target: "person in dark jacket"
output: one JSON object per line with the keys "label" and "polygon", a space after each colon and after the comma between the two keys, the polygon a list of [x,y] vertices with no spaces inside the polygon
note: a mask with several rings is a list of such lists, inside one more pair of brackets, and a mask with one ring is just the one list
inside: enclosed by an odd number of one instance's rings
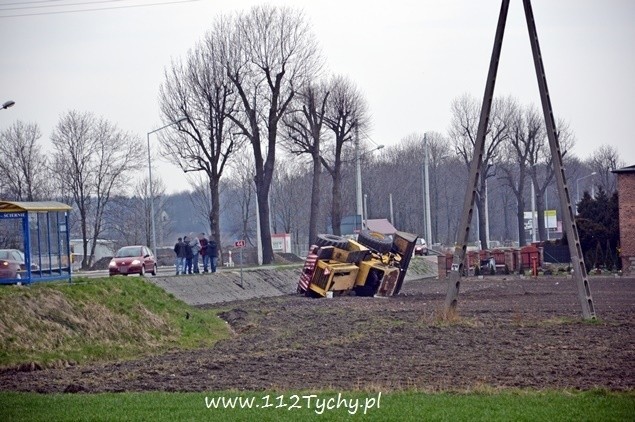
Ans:
{"label": "person in dark jacket", "polygon": [[184,244],[185,254],[185,269],[184,273],[188,274],[192,274],[192,267],[193,253],[192,246],[188,237],[186,235],[183,240]]}
{"label": "person in dark jacket", "polygon": [[202,258],[203,266],[203,272],[206,273],[208,272],[209,262],[209,257],[207,254],[207,249],[208,241],[205,235],[205,233],[201,233],[199,236],[199,240],[201,247],[200,253]]}
{"label": "person in dark jacket", "polygon": [[174,251],[176,255],[175,265],[176,269],[176,275],[184,273],[185,267],[184,268],[185,262],[185,246],[181,238],[179,237],[174,247]]}
{"label": "person in dark jacket", "polygon": [[216,272],[218,248],[216,243],[212,235],[210,235],[206,249],[207,251],[207,256],[209,257],[210,265],[210,269],[212,273]]}

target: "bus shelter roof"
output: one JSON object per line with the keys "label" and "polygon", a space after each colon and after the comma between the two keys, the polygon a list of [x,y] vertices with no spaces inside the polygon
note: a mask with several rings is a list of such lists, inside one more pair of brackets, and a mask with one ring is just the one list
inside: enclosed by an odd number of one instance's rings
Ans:
{"label": "bus shelter roof", "polygon": [[36,211],[44,212],[45,211],[67,211],[72,209],[72,207],[66,204],[60,202],[52,201],[21,202],[9,201],[0,201],[0,212],[13,212]]}

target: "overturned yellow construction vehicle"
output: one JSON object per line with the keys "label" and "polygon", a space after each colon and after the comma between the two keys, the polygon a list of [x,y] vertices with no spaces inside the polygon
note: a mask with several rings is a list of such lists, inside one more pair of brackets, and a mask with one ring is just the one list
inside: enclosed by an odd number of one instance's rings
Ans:
{"label": "overturned yellow construction vehicle", "polygon": [[406,232],[398,232],[391,237],[369,230],[362,230],[355,240],[328,234],[319,234],[306,259],[297,289],[299,293],[314,297],[322,297],[353,294],[359,296],[392,296],[399,293],[415,247],[417,236]]}

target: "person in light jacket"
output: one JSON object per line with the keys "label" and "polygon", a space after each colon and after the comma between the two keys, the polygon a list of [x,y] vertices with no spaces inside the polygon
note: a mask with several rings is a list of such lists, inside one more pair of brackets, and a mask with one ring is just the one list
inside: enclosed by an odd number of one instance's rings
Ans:
{"label": "person in light jacket", "polygon": [[192,267],[193,273],[198,274],[199,272],[198,259],[199,261],[199,253],[201,249],[201,245],[198,237],[194,236],[191,245],[193,257],[192,255]]}

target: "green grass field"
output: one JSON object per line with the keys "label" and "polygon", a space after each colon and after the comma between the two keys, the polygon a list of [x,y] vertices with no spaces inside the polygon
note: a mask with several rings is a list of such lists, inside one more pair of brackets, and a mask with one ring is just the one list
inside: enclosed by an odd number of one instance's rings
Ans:
{"label": "green grass field", "polygon": [[[128,420],[176,421],[189,420],[243,420],[248,421],[343,420],[358,419],[382,421],[434,421],[438,420],[457,421],[631,421],[635,420],[635,392],[617,393],[600,390],[585,392],[560,391],[484,390],[468,393],[433,393],[411,392],[385,393],[371,392],[240,392],[184,393],[48,394],[0,392],[0,421],[63,421]],[[139,277],[115,277],[102,279],[81,279],[73,283],[53,283],[29,286],[9,286],[0,289],[0,367],[34,362],[42,366],[54,366],[66,362],[82,363],[125,359],[177,349],[208,347],[229,335],[226,325],[214,311],[192,308]]]}
{"label": "green grass field", "polygon": [[206,311],[191,307],[163,290],[139,277],[113,277],[97,279],[77,279],[71,284],[62,282],[19,286],[3,286],[0,290],[0,366],[9,366],[33,362],[43,367],[95,361],[126,359],[148,354],[154,354],[173,349],[187,349],[212,346],[216,341],[229,336],[226,324],[212,311]]}
{"label": "green grass field", "polygon": [[207,420],[284,421],[307,420],[344,420],[359,419],[375,421],[632,421],[635,417],[635,396],[631,393],[610,393],[602,391],[580,392],[551,391],[547,392],[505,391],[506,392],[461,394],[441,393],[428,394],[411,392],[382,394],[376,393],[335,393],[331,392],[317,393],[232,392],[218,393],[127,393],[105,394],[65,394],[44,395],[32,393],[0,393],[0,421],[53,421],[140,420],[165,421]]}

